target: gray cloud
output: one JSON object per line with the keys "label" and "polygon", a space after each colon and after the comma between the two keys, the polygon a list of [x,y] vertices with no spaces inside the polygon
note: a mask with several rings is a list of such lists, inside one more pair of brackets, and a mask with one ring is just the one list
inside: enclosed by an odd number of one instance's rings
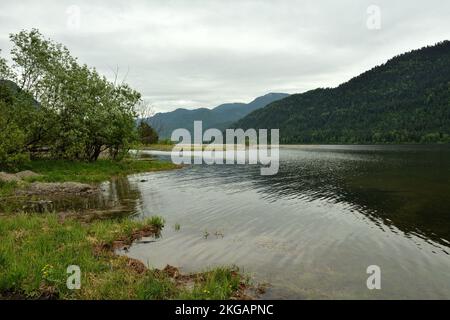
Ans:
{"label": "gray cloud", "polygon": [[[255,97],[273,91],[296,93],[319,87],[335,86],[399,53],[450,38],[450,3],[445,0],[430,0],[426,2],[416,0],[402,1],[377,0],[307,1],[284,0],[280,1],[201,1],[197,0],[131,1],[8,1],[0,0],[0,49],[9,50],[8,34],[35,27],[49,37],[64,44],[83,62],[95,67],[107,76],[112,78],[114,69],[118,66],[121,75],[150,101],[158,111],[167,111],[179,107],[212,107],[224,102],[249,101]],[[368,7],[374,3],[381,9],[381,30],[369,30],[366,25]],[[67,24],[69,17],[68,8],[75,4],[80,10],[80,29],[69,28]]]}

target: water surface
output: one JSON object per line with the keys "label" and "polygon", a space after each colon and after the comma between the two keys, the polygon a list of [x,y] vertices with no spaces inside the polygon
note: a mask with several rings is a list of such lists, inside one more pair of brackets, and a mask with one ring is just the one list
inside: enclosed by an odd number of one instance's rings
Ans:
{"label": "water surface", "polygon": [[[184,272],[199,271],[212,266],[235,264],[253,276],[255,282],[269,282],[270,286],[263,298],[320,299],[376,298],[407,299],[450,298],[450,148],[446,146],[436,147],[414,146],[292,146],[280,150],[280,172],[275,176],[261,176],[259,166],[231,165],[198,165],[179,170],[131,176],[128,183],[141,193],[135,209],[138,217],[161,215],[168,221],[161,238],[151,243],[136,243],[127,254],[143,261],[152,267],[161,268],[168,264],[180,267]],[[382,290],[368,290],[366,269],[369,265],[379,265],[382,273]],[[174,225],[179,224],[182,228],[176,232]]]}

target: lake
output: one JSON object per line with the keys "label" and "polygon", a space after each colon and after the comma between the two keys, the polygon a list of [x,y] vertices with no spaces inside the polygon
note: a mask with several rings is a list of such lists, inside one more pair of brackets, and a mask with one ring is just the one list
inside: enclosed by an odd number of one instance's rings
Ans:
{"label": "lake", "polygon": [[[151,242],[144,241],[133,245],[127,254],[142,261],[152,267],[161,268],[168,264],[180,267],[183,272],[193,272],[220,265],[236,265],[245,273],[250,274],[254,282],[270,284],[262,298],[292,299],[450,299],[450,148],[446,146],[291,146],[280,148],[280,172],[274,176],[260,176],[260,166],[242,165],[195,165],[179,170],[131,176],[127,179],[130,187],[139,194],[134,210],[137,218],[159,214],[167,220],[161,238]],[[369,290],[365,282],[369,276],[366,271],[371,264],[381,268],[381,290]],[[163,152],[147,152],[167,159],[169,154]]]}

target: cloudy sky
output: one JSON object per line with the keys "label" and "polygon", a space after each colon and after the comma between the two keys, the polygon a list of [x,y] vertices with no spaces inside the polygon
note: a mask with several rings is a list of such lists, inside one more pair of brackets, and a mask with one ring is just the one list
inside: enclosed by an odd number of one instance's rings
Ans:
{"label": "cloudy sky", "polygon": [[178,108],[212,107],[225,102],[247,102],[260,95],[270,92],[298,93],[319,87],[335,86],[397,54],[450,38],[450,1],[446,0],[368,0],[323,1],[319,0],[249,0],[223,1],[203,0],[119,1],[115,0],[63,1],[12,1],[0,0],[0,47],[7,58],[10,47],[7,34],[35,27],[47,36],[66,45],[80,61],[96,68],[111,79],[117,66],[121,76],[150,102],[157,111],[168,111]]}

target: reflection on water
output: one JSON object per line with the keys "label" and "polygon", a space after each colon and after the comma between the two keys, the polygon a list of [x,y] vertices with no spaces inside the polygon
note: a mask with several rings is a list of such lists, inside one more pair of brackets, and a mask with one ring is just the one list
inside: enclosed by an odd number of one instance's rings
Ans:
{"label": "reflection on water", "polygon": [[103,183],[99,186],[101,192],[82,195],[56,194],[32,195],[17,195],[4,198],[0,200],[0,212],[49,212],[68,213],[75,212],[79,214],[94,214],[96,218],[106,218],[127,216],[135,214],[141,203],[141,194],[135,182],[131,182],[128,178],[124,177],[120,178],[118,177]]}
{"label": "reflection on water", "polygon": [[[446,146],[435,147],[411,146],[293,146],[280,150],[280,172],[274,176],[260,176],[260,166],[232,165],[194,166],[180,170],[145,174],[112,180],[101,185],[102,193],[86,197],[54,197],[30,199],[34,201],[50,200],[55,211],[114,209],[113,213],[120,216],[132,214],[138,218],[161,214],[167,222],[160,238],[149,243],[141,242],[132,246],[127,254],[159,269],[168,264],[177,266],[186,272],[202,270],[210,266],[234,264],[254,276],[255,282],[267,282],[271,285],[263,298],[319,298],[326,299],[367,298],[409,299],[416,298],[450,298],[450,148]],[[366,286],[368,265],[380,265],[382,276],[382,290],[369,291]],[[164,158],[169,158],[168,153],[152,152]],[[2,201],[1,206],[12,205],[11,201]]]}
{"label": "reflection on water", "polygon": [[[261,176],[258,166],[231,165],[211,166],[195,166],[181,170],[129,177],[130,182],[138,187],[143,200],[135,209],[142,216],[159,214],[166,218],[167,223],[160,239],[152,244],[135,244],[128,254],[158,268],[169,264],[179,266],[185,271],[195,271],[210,266],[236,264],[254,276],[256,281],[271,283],[265,298],[450,298],[450,151],[449,147],[350,146],[301,146],[281,149],[280,172],[275,176]],[[369,291],[366,286],[366,267],[376,264],[382,268],[382,290]],[[174,224],[181,224],[181,230],[175,231]],[[139,183],[143,178],[149,181]]]}

